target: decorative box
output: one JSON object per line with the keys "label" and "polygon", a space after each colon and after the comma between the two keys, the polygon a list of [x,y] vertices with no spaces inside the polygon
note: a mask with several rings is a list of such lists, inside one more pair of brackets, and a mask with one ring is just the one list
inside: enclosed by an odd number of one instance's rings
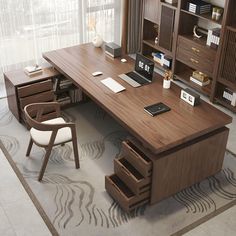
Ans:
{"label": "decorative box", "polygon": [[211,12],[212,5],[209,3],[205,2],[201,0],[192,0],[187,2],[187,10],[190,12],[197,14],[203,14]]}

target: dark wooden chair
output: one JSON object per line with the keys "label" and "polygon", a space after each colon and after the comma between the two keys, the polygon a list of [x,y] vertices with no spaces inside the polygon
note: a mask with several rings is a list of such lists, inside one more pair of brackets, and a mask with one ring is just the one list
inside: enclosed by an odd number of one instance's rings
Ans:
{"label": "dark wooden chair", "polygon": [[[30,128],[30,134],[31,136],[26,154],[26,156],[29,156],[33,143],[34,143],[38,146],[45,148],[46,152],[40,172],[38,178],[39,181],[41,181],[43,177],[53,146],[62,145],[68,142],[72,141],[74,153],[74,157],[76,169],[80,168],[77,142],[76,127],[74,123],[66,123],[64,119],[60,115],[60,104],[56,102],[48,102],[44,103],[36,103],[30,104],[24,107],[24,111],[26,120]],[[51,119],[47,120],[48,116]]]}

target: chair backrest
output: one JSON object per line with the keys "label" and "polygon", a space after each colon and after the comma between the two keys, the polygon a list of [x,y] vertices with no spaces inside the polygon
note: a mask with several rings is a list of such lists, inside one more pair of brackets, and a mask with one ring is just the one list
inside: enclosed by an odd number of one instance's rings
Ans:
{"label": "chair backrest", "polygon": [[39,130],[53,130],[54,128],[58,128],[57,125],[54,125],[42,123],[42,121],[44,121],[50,119],[56,118],[60,116],[60,104],[56,102],[44,102],[42,103],[35,103],[29,104],[24,107],[25,118],[30,128],[32,127]]}

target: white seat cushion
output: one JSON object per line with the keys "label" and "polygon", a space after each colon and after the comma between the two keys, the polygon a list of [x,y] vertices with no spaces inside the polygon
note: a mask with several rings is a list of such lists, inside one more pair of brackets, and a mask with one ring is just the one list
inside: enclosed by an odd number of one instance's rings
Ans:
{"label": "white seat cushion", "polygon": [[[49,144],[50,139],[52,132],[53,131],[41,131],[34,128],[31,128],[30,133],[33,140],[40,145],[45,145],[45,146]],[[65,127],[58,130],[54,144],[57,144],[62,143],[68,141],[72,139],[71,129],[69,127]],[[56,118],[42,122],[42,123],[49,124],[59,124],[66,123],[64,119],[60,117],[59,117],[57,118]]]}

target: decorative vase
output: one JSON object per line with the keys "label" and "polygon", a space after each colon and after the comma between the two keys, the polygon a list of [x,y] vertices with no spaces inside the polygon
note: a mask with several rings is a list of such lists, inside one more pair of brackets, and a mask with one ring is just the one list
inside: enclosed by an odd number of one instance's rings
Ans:
{"label": "decorative vase", "polygon": [[169,80],[163,79],[163,88],[168,89],[170,88],[171,84],[171,80]]}
{"label": "decorative vase", "polygon": [[92,42],[95,47],[101,47],[103,43],[103,40],[101,36],[100,35],[96,35],[92,41]]}

